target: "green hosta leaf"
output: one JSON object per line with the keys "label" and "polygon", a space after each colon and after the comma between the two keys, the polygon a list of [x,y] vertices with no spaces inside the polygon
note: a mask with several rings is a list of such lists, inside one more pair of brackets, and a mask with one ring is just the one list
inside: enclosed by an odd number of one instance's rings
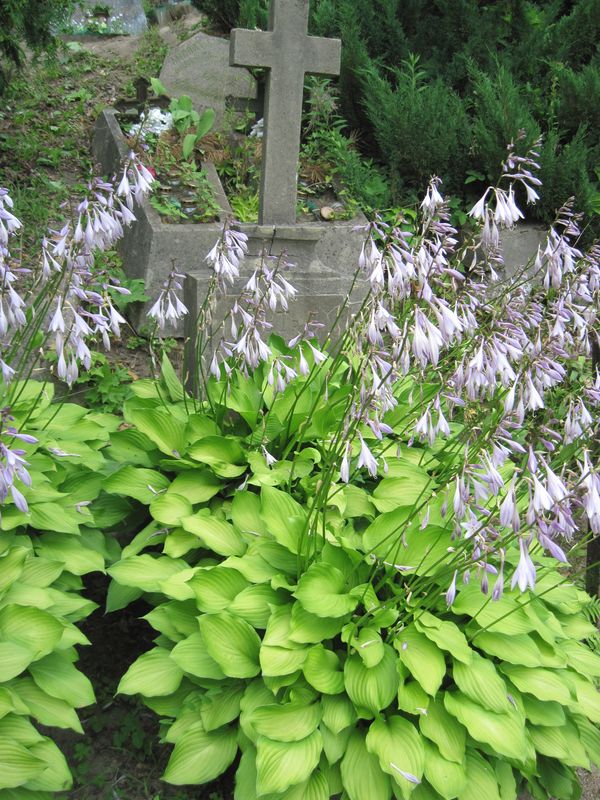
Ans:
{"label": "green hosta leaf", "polygon": [[149,592],[157,591],[161,582],[166,580],[189,567],[185,561],[160,556],[154,557],[148,554],[143,554],[121,560],[108,569],[108,572],[114,580],[123,585],[140,589]]}
{"label": "green hosta leaf", "polygon": [[261,490],[261,517],[269,532],[275,539],[279,543],[292,553],[297,555],[300,551],[300,539],[302,535],[306,519],[306,511],[287,493],[268,486],[263,486]]}
{"label": "green hosta leaf", "polygon": [[[378,757],[381,769],[392,777],[393,781],[398,785],[404,798],[408,798],[422,777],[424,768],[424,748],[422,740],[414,726],[402,717],[392,716],[385,720],[381,718],[372,723],[366,737],[366,748]],[[410,780],[407,776],[412,776],[414,780]]]}
{"label": "green hosta leaf", "polygon": [[43,792],[59,792],[69,790],[72,786],[72,777],[65,758],[54,742],[49,739],[45,739],[35,743],[29,748],[31,754],[41,759],[44,763],[44,769],[33,778],[28,781],[26,785],[28,789]]}
{"label": "green hosta leaf", "polygon": [[293,649],[276,646],[271,646],[263,644],[260,649],[260,665],[262,673],[265,677],[274,677],[291,675],[302,669],[304,663],[309,652],[307,648],[297,648]]}
{"label": "green hosta leaf", "polygon": [[44,768],[44,761],[32,754],[29,749],[16,742],[0,739],[0,763],[2,767],[0,771],[0,789],[20,786],[40,773]]}
{"label": "green hosta leaf", "polygon": [[511,707],[506,686],[504,682],[497,672],[492,662],[473,652],[471,663],[466,665],[459,661],[454,662],[453,673],[453,678],[461,692],[484,707],[499,714],[509,711]]}
{"label": "green hosta leaf", "polygon": [[225,675],[218,664],[208,653],[202,634],[198,632],[192,634],[182,641],[175,645],[170,655],[174,662],[185,672],[196,677],[217,680],[225,679]]}
{"label": "green hosta leaf", "polygon": [[477,752],[473,750],[468,750],[466,758],[467,784],[459,796],[459,800],[498,800],[502,800],[499,793],[498,784],[494,770],[486,759]]}
{"label": "green hosta leaf", "polygon": [[[538,789],[537,798],[543,797],[546,800],[547,796],[561,800],[579,800],[581,793],[581,788],[576,773],[568,767],[553,759],[548,759],[541,757],[539,760],[539,766],[540,782],[536,784]],[[543,786],[545,792],[543,795],[539,783]]]}
{"label": "green hosta leaf", "polygon": [[499,788],[501,800],[514,800],[517,796],[517,785],[513,769],[511,765],[504,761],[497,760],[494,765],[495,773]]}
{"label": "green hosta leaf", "polygon": [[289,636],[292,641],[299,643],[318,643],[332,638],[339,634],[345,621],[345,618],[339,618],[331,619],[319,617],[309,612],[302,606],[300,602],[295,602],[292,607],[292,614],[290,632]]}
{"label": "green hosta leaf", "polygon": [[301,783],[289,788],[282,794],[276,796],[270,795],[264,800],[329,800],[330,796],[328,777],[322,772],[316,769],[307,781]]}
{"label": "green hosta leaf", "polygon": [[573,710],[584,715],[593,722],[600,723],[600,694],[594,684],[576,673],[568,673],[568,679],[570,684],[575,687],[577,698],[577,702],[570,701],[569,704]]}
{"label": "green hosta leaf", "polygon": [[170,481],[158,471],[134,467],[126,465],[105,479],[103,488],[110,493],[132,497],[142,503],[149,504],[155,499],[157,494],[167,489]]}
{"label": "green hosta leaf", "polygon": [[566,656],[567,662],[570,666],[585,677],[600,677],[600,657],[594,653],[586,646],[574,641],[565,640],[558,643],[558,650]]}
{"label": "green hosta leaf", "polygon": [[106,602],[106,612],[110,613],[124,608],[143,595],[143,590],[133,587],[120,585],[116,581],[112,580],[109,585]]}
{"label": "green hosta leaf", "polygon": [[381,660],[384,654],[383,642],[378,631],[371,627],[364,627],[359,630],[358,635],[352,637],[350,643],[368,668],[376,666]]}
{"label": "green hosta leaf", "polygon": [[28,719],[11,714],[0,719],[0,738],[7,738],[18,742],[23,745],[29,746],[45,739],[37,730]]}
{"label": "green hosta leaf", "polygon": [[156,647],[139,657],[129,668],[121,680],[118,687],[117,692],[123,694],[134,694],[139,693],[148,697],[168,695],[176,691],[184,674],[181,669],[170,656],[170,652],[164,648]]}
{"label": "green hosta leaf", "polygon": [[358,604],[359,600],[348,593],[346,578],[340,570],[325,563],[312,563],[299,580],[297,589],[294,595],[302,604],[305,609],[316,616],[326,618],[341,617],[353,611]]}
{"label": "green hosta leaf", "polygon": [[446,666],[443,654],[437,646],[424,634],[420,632],[412,625],[400,632],[394,642],[394,646],[398,652],[401,660],[429,695],[435,696],[446,673]]}
{"label": "green hosta leaf", "polygon": [[371,519],[375,514],[375,509],[367,492],[363,489],[356,487],[351,484],[347,484],[342,491],[342,496],[345,502],[345,507],[342,511],[342,515],[346,518],[352,518],[364,516]]}
{"label": "green hosta leaf", "polygon": [[55,617],[44,611],[24,606],[8,605],[0,610],[0,639],[14,642],[30,650],[34,658],[39,658],[51,652],[60,641],[63,631],[63,627]]}
{"label": "green hosta leaf", "polygon": [[221,729],[217,731],[207,732],[199,730],[192,730],[183,734],[176,744],[170,758],[162,779],[174,785],[197,784],[202,784],[213,780],[223,773],[233,761],[238,749],[236,733],[235,729]]}
{"label": "green hosta leaf", "polygon": [[416,680],[401,682],[398,691],[398,709],[406,712],[412,715],[419,715],[426,714],[430,699],[421,686]]}
{"label": "green hosta leaf", "polygon": [[322,711],[320,704],[300,705],[292,703],[281,705],[271,704],[257,708],[249,715],[249,721],[258,735],[281,742],[297,742],[304,739],[316,730],[321,720]]}
{"label": "green hosta leaf", "polygon": [[48,531],[59,532],[69,534],[79,534],[79,525],[85,523],[85,517],[72,508],[67,507],[59,504],[46,502],[47,503],[32,504],[30,507],[30,513],[29,522],[32,527],[40,531]]}
{"label": "green hosta leaf", "polygon": [[502,671],[520,691],[526,692],[543,701],[555,701],[562,705],[569,705],[572,700],[567,682],[561,679],[560,674],[553,671],[540,668],[531,668],[508,664],[500,666]]}
{"label": "green hosta leaf", "polygon": [[201,541],[194,535],[185,531],[181,528],[176,528],[169,531],[168,535],[164,535],[163,553],[172,558],[180,558],[193,550],[197,550],[203,546]]}
{"label": "green hosta leaf", "polygon": [[185,530],[199,537],[208,548],[221,555],[228,556],[242,556],[246,550],[246,545],[240,533],[228,522],[202,514],[196,514],[182,519],[182,525]]}
{"label": "green hosta leaf", "polygon": [[264,528],[264,524],[260,515],[261,508],[261,504],[259,496],[249,491],[238,491],[234,495],[231,507],[231,517],[234,524],[239,530],[255,534],[260,534]]}
{"label": "green hosta leaf", "polygon": [[303,665],[304,676],[310,685],[320,692],[327,694],[338,694],[344,690],[344,677],[338,656],[321,645],[317,645],[309,650]]}
{"label": "green hosta leaf", "polygon": [[282,592],[275,591],[267,584],[250,586],[239,593],[227,608],[229,612],[244,619],[256,629],[265,629],[271,614],[271,606],[280,605],[286,601],[286,595]]}
{"label": "green hosta leaf", "polygon": [[579,733],[581,743],[584,747],[589,758],[596,767],[600,767],[600,730],[588,720],[580,715],[573,716],[573,718]]}
{"label": "green hosta leaf", "polygon": [[[470,584],[461,587],[452,606],[453,611],[460,615],[465,614],[475,619],[480,627],[488,629],[490,633],[513,635],[525,634],[535,630],[535,626],[513,596],[506,592],[499,600],[492,600],[491,595],[483,595],[478,584]],[[478,635],[474,643],[478,646]]]}
{"label": "green hosta leaf", "polygon": [[391,793],[390,779],[382,770],[377,756],[367,750],[363,733],[356,730],[351,734],[341,766],[341,775],[344,788],[350,800],[389,800]]}
{"label": "green hosta leaf", "polygon": [[349,739],[352,732],[352,728],[348,728],[338,734],[334,734],[329,730],[325,724],[321,724],[319,727],[323,743],[323,751],[325,758],[330,765],[337,764],[340,760],[344,756]]}
{"label": "green hosta leaf", "polygon": [[575,728],[571,725],[566,725],[554,728],[531,725],[528,729],[535,749],[544,755],[558,759],[567,765],[589,769],[589,760]]}
{"label": "green hosta leaf", "polygon": [[488,631],[475,634],[472,644],[487,653],[509,663],[533,667],[542,666],[542,662],[540,652],[531,636],[524,634],[517,634],[513,635],[496,633]]}
{"label": "green hosta leaf", "polygon": [[105,560],[102,554],[90,548],[84,546],[81,538],[59,533],[53,533],[39,536],[38,553],[44,557],[62,562],[67,570],[75,575],[85,575],[95,571],[104,572]]}
{"label": "green hosta leaf", "polygon": [[523,723],[516,712],[497,714],[482,707],[465,696],[458,693],[445,693],[444,700],[446,708],[459,722],[465,726],[473,738],[490,746],[498,753],[507,757],[522,762],[527,754],[527,748]]}
{"label": "green hosta leaf", "polygon": [[199,570],[189,584],[195,593],[199,610],[209,613],[215,613],[226,609],[238,594],[249,586],[245,578],[236,570],[219,565]]}
{"label": "green hosta leaf", "polygon": [[12,685],[19,698],[29,710],[30,714],[42,724],[62,728],[70,728],[79,733],[84,733],[78,718],[71,704],[63,700],[50,696],[36,685],[31,678],[22,678],[13,681]]}
{"label": "green hosta leaf", "polygon": [[422,715],[419,719],[419,726],[422,734],[435,743],[444,758],[461,764],[464,760],[466,741],[466,731],[456,718],[448,713],[441,699],[430,701],[427,711],[427,715]]}
{"label": "green hosta leaf", "polygon": [[424,634],[440,648],[449,652],[456,659],[468,665],[471,663],[472,652],[463,633],[454,623],[446,620],[440,620],[428,612],[423,612],[419,616],[415,623],[419,631]]}
{"label": "green hosta leaf", "polygon": [[565,716],[564,709],[559,703],[547,700],[543,701],[529,694],[523,694],[521,698],[522,700],[525,715],[533,724],[538,725],[556,727],[563,725],[565,722]]}
{"label": "green hosta leaf", "polygon": [[136,409],[125,404],[125,418],[157,445],[162,452],[170,456],[181,457],[185,449],[185,424],[177,420],[167,411],[160,409]]}
{"label": "green hosta leaf", "polygon": [[0,641],[0,682],[5,682],[19,675],[31,662],[33,658],[32,652],[28,648],[14,642],[4,642]]}
{"label": "green hosta leaf", "polygon": [[31,557],[25,562],[21,578],[22,581],[30,586],[45,588],[53,584],[65,569],[65,565],[61,561],[48,559],[41,557]]}
{"label": "green hosta leaf", "polygon": [[205,469],[199,468],[195,470],[184,471],[178,474],[168,489],[167,494],[177,494],[186,498],[193,504],[204,503],[210,500],[213,496],[219,492],[224,482],[217,477],[213,473]]}
{"label": "green hosta leaf", "polygon": [[52,696],[66,701],[76,708],[93,704],[95,700],[93,689],[89,679],[76,669],[67,656],[60,653],[52,653],[44,658],[31,664],[29,669],[35,682],[43,691]]}
{"label": "green hosta leaf", "polygon": [[387,645],[383,645],[385,649],[384,658],[373,668],[368,669],[358,655],[351,655],[346,661],[344,667],[344,675],[346,691],[359,713],[363,716],[365,711],[369,715],[374,715],[388,707],[395,697],[398,688],[399,680],[397,669],[397,657],[393,649]]}
{"label": "green hosta leaf", "polygon": [[218,436],[206,436],[199,440],[189,449],[188,453],[189,457],[197,461],[210,465],[225,463],[241,465],[245,462],[245,454],[238,440],[230,437]]}
{"label": "green hosta leaf", "polygon": [[166,353],[163,353],[161,363],[161,377],[165,384],[170,398],[172,402],[184,400],[185,396],[185,391]]}
{"label": "green hosta leaf", "polygon": [[258,795],[279,792],[284,792],[294,785],[307,781],[318,765],[322,749],[321,733],[317,730],[307,737],[299,741],[293,742],[285,742],[273,741],[265,737],[259,736],[257,740],[257,754],[256,758],[257,774],[257,791]]}
{"label": "green hosta leaf", "polygon": [[175,526],[182,525],[183,518],[188,518],[192,513],[192,506],[189,500],[185,497],[172,493],[166,493],[155,498],[150,504],[149,510],[153,518],[158,522],[164,525]]}
{"label": "green hosta leaf", "polygon": [[230,677],[243,678],[253,677],[260,672],[259,657],[260,639],[251,625],[229,613],[223,612],[217,614],[205,615],[199,618],[199,624],[208,652],[219,665],[225,674]]}
{"label": "green hosta leaf", "polygon": [[244,685],[239,684],[229,687],[221,688],[207,692],[203,699],[200,714],[204,730],[208,732],[219,729],[224,725],[234,720],[239,716],[240,710],[240,702],[245,690]]}
{"label": "green hosta leaf", "polygon": [[422,502],[429,496],[433,488],[433,482],[426,471],[416,466],[407,464],[405,468],[405,474],[383,479],[374,490],[372,501],[377,508],[379,512],[390,512],[400,507],[407,506],[413,506],[417,501]]}
{"label": "green hosta leaf", "polygon": [[29,553],[28,549],[24,547],[14,547],[6,555],[0,556],[0,592],[4,591],[17,580],[23,571],[24,562]]}
{"label": "green hosta leaf", "polygon": [[467,776],[466,769],[462,764],[443,758],[437,747],[425,739],[423,743],[425,752],[424,773],[427,780],[436,791],[446,800],[457,798],[466,786]]}
{"label": "green hosta leaf", "polygon": [[146,436],[138,430],[134,428],[129,428],[111,433],[110,440],[110,445],[103,451],[106,455],[117,463],[122,463],[126,462],[141,466],[148,467],[152,466],[153,462],[149,454],[151,451],[156,454],[154,443]]}
{"label": "green hosta leaf", "polygon": [[321,699],[321,703],[323,712],[323,721],[332,732],[336,734],[348,727],[353,726],[357,719],[356,712],[352,703],[348,697],[344,694],[333,696],[324,695]]}

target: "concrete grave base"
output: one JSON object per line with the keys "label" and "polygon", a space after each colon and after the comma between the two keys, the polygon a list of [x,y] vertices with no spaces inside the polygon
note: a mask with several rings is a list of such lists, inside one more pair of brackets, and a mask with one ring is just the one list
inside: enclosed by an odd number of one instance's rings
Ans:
{"label": "concrete grave base", "polygon": [[[287,260],[296,266],[289,274],[290,281],[298,288],[298,297],[277,325],[277,331],[289,339],[295,335],[311,315],[326,324],[333,319],[333,308],[340,304],[346,295],[355,274],[363,236],[355,227],[367,224],[363,214],[352,220],[327,223],[314,222],[282,226],[243,224],[239,227],[249,238],[249,254],[246,265],[248,277],[263,251],[277,256],[285,251]],[[203,164],[222,210],[220,222],[203,224],[165,224],[146,200],[135,210],[137,221],[126,229],[120,248],[126,274],[130,279],[143,278],[146,283],[146,293],[153,299],[134,314],[132,321],[137,327],[145,321],[145,313],[154,301],[171,270],[193,275],[193,286],[201,304],[211,275],[204,259],[219,237],[223,221],[232,213],[214,167],[210,164]],[[93,143],[93,154],[104,175],[117,173],[122,159],[127,153],[127,145],[113,109],[105,109],[97,121]],[[183,325],[170,334],[182,337]],[[243,284],[240,279],[240,286],[232,289],[233,297]]]}

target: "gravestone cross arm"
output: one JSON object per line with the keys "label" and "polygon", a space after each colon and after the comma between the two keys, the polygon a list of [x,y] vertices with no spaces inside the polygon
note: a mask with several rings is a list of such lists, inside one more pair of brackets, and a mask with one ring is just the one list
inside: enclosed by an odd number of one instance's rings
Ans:
{"label": "gravestone cross arm", "polygon": [[232,66],[260,67],[268,70],[266,84],[262,164],[259,217],[259,224],[280,225],[296,224],[297,169],[299,155],[304,77],[306,73],[329,75],[339,75],[341,58],[341,40],[308,36],[308,0],[271,0],[269,31],[235,29],[231,31],[230,62]]}

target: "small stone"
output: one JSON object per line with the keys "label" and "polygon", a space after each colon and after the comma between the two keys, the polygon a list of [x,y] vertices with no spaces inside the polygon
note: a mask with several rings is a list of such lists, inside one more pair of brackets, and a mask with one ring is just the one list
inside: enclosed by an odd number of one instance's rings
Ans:
{"label": "small stone", "polygon": [[329,221],[335,219],[335,211],[332,207],[328,206],[323,206],[320,210],[320,215],[323,220]]}

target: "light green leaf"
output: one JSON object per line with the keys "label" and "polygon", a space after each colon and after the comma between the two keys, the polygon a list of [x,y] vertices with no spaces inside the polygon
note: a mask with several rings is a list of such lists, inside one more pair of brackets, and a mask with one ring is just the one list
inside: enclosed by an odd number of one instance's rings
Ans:
{"label": "light green leaf", "polygon": [[414,680],[401,682],[398,689],[398,709],[412,715],[421,715],[426,713],[429,705],[430,698],[425,692],[420,683]]}
{"label": "light green leaf", "polygon": [[33,658],[32,652],[27,648],[20,644],[9,641],[6,642],[0,641],[0,682],[5,682],[19,675],[31,662]]}
{"label": "light green leaf", "polygon": [[134,694],[139,693],[148,697],[168,695],[176,691],[184,674],[181,669],[170,656],[170,652],[163,648],[155,647],[138,658],[129,668],[118,685],[117,692],[123,694]]}
{"label": "light green leaf", "polygon": [[321,703],[323,712],[323,721],[332,732],[336,734],[348,727],[353,726],[357,719],[356,712],[352,703],[348,697],[344,694],[333,696],[324,695],[321,699]]}
{"label": "light green leaf", "polygon": [[185,672],[196,677],[217,680],[225,679],[225,675],[217,663],[208,653],[202,634],[194,633],[175,645],[170,655],[174,662]]}
{"label": "light green leaf", "polygon": [[166,352],[163,352],[161,363],[161,377],[165,384],[171,401],[175,402],[184,400],[185,396],[185,392],[183,386],[176,373],[172,365]]}
{"label": "light green leaf", "polygon": [[331,765],[338,763],[344,756],[349,739],[352,732],[352,728],[348,728],[338,734],[333,734],[323,722],[319,727],[323,744],[323,753],[327,762]]}
{"label": "light green leaf", "polygon": [[494,765],[495,773],[499,788],[501,800],[514,800],[517,796],[517,786],[513,769],[511,765],[505,761],[497,760]]}
{"label": "light green leaf", "polygon": [[415,622],[417,628],[440,648],[449,652],[456,659],[468,665],[471,661],[472,652],[462,631],[452,622],[439,619],[428,612],[422,612]]}
{"label": "light green leaf", "polygon": [[359,630],[357,635],[351,637],[350,644],[355,650],[368,668],[374,667],[380,662],[383,657],[384,653],[383,643],[378,630],[372,627],[364,627]]}
{"label": "light green leaf", "polygon": [[266,629],[271,613],[271,606],[280,605],[287,599],[285,594],[274,590],[267,584],[250,586],[242,590],[231,603],[228,608],[229,612],[244,619],[256,629]]}
{"label": "light green leaf", "polygon": [[0,639],[15,642],[32,652],[34,658],[39,658],[51,652],[60,641],[63,631],[63,627],[53,615],[44,611],[24,606],[8,605],[0,610]]}
{"label": "light green leaf", "polygon": [[477,653],[473,651],[471,663],[466,665],[459,661],[454,661],[453,677],[456,684],[463,693],[479,704],[497,713],[509,712],[511,707],[508,696],[506,685],[497,672],[491,661],[482,657]]}
{"label": "light green leaf", "polygon": [[261,505],[259,496],[250,491],[238,491],[234,495],[231,507],[231,517],[234,524],[239,530],[249,532],[255,534],[260,534],[264,528],[264,524],[260,515]]}
{"label": "light green leaf", "polygon": [[24,547],[15,547],[9,550],[7,554],[0,556],[0,592],[4,591],[16,581],[23,572],[24,563],[29,553],[28,549]]}
{"label": "light green leaf", "polygon": [[417,466],[406,464],[404,468],[404,475],[398,474],[394,477],[384,478],[374,490],[372,501],[381,513],[393,511],[399,507],[412,506],[418,501],[422,503],[430,495],[433,488],[433,482],[426,471]]}
{"label": "light green leaf", "polygon": [[123,559],[109,568],[108,572],[114,580],[121,584],[151,592],[157,591],[161,582],[188,568],[187,562],[161,556],[154,557],[148,554],[143,554]]}
{"label": "light green leaf", "polygon": [[224,483],[210,471],[202,468],[192,470],[187,470],[179,473],[168,488],[167,494],[177,494],[186,498],[193,504],[204,503],[210,500],[213,496],[219,492]]}
{"label": "light green leaf", "polygon": [[66,701],[76,708],[93,704],[95,700],[94,692],[89,679],[77,670],[66,654],[60,653],[53,653],[31,664],[29,669],[35,682],[43,691],[52,696]]}
{"label": "light green leaf", "polygon": [[182,525],[183,518],[188,518],[192,513],[192,506],[189,500],[185,497],[172,493],[166,493],[155,498],[150,504],[149,510],[153,518],[161,524],[171,526],[177,526]]}
{"label": "light green leaf", "polygon": [[538,699],[532,695],[526,693],[521,696],[525,716],[535,725],[546,725],[552,727],[557,727],[565,724],[565,716],[564,709],[559,703],[547,700],[543,701]]}
{"label": "light green leaf", "polygon": [[495,773],[488,761],[476,751],[468,749],[466,759],[467,784],[459,796],[458,800],[489,800],[502,800],[499,794],[498,785]]}
{"label": "light green leaf", "polygon": [[70,508],[57,503],[45,502],[46,503],[31,504],[29,522],[32,527],[40,531],[49,531],[70,534],[79,534],[79,525],[84,523],[85,517],[77,512],[74,508]]}
{"label": "light green leaf", "polygon": [[322,739],[318,730],[300,741],[292,742],[283,742],[273,741],[265,737],[259,736],[257,740],[257,755],[256,759],[257,773],[257,791],[258,795],[279,792],[284,792],[290,787],[308,780],[318,765],[322,749]]}
{"label": "light green leaf", "polygon": [[338,694],[344,690],[344,677],[338,656],[332,651],[319,644],[309,650],[303,665],[304,676],[310,685],[320,692],[327,694]]}
{"label": "light green leaf", "polygon": [[226,609],[238,594],[249,586],[248,582],[237,570],[219,565],[198,570],[196,574],[188,584],[195,593],[199,609],[207,613],[215,613]]}
{"label": "light green leaf", "polygon": [[394,642],[394,646],[398,652],[401,660],[429,695],[435,696],[446,673],[446,666],[444,656],[438,647],[424,634],[419,632],[412,624],[400,632]]}
{"label": "light green leaf", "polygon": [[566,681],[562,680],[559,673],[541,668],[531,668],[503,663],[500,668],[505,675],[511,680],[520,691],[526,692],[543,701],[555,701],[562,705],[568,705],[573,701]]}
{"label": "light green leaf", "polygon": [[522,665],[532,667],[542,666],[542,662],[540,652],[533,639],[528,634],[503,634],[490,631],[484,631],[475,635],[471,643],[486,653],[513,664]]}
{"label": "light green leaf", "polygon": [[335,618],[335,619],[319,617],[307,611],[300,602],[295,602],[292,607],[292,614],[289,638],[293,641],[299,643],[318,643],[332,638],[339,634],[345,621],[345,618]]}
{"label": "light green leaf", "polygon": [[0,789],[20,786],[40,773],[44,768],[44,762],[33,754],[21,744],[4,739],[0,739],[0,763],[2,767],[0,771]]}
{"label": "light green leaf", "polygon": [[209,132],[213,126],[215,119],[215,111],[211,108],[206,108],[200,116],[197,127],[197,134],[198,138],[201,138]]}
{"label": "light green leaf", "polygon": [[522,763],[527,755],[527,747],[523,723],[516,711],[503,714],[497,714],[488,710],[461,694],[447,692],[444,696],[444,703],[447,711],[466,727],[473,738],[490,746],[498,753]]}
{"label": "light green leaf", "polygon": [[458,797],[465,787],[467,778],[465,766],[454,761],[446,760],[440,753],[436,746],[425,739],[423,743],[425,752],[424,773],[427,780],[440,796],[448,800]]}
{"label": "light green leaf", "polygon": [[380,663],[370,669],[366,667],[358,655],[354,654],[347,658],[344,667],[344,676],[347,693],[361,716],[366,716],[374,715],[388,707],[395,697],[398,688],[399,680],[397,669],[397,657],[393,649],[387,645],[384,645],[385,651],[384,656]]}
{"label": "light green leaf", "polygon": [[600,730],[588,720],[584,717],[579,715],[574,715],[573,719],[578,730],[581,744],[583,745],[590,760],[596,767],[600,767]]}
{"label": "light green leaf", "polygon": [[291,649],[277,646],[271,646],[263,644],[260,649],[260,666],[263,676],[273,678],[291,675],[302,669],[308,653],[308,648]]}
{"label": "light green leaf", "polygon": [[233,761],[238,749],[236,733],[235,729],[221,729],[216,731],[208,732],[200,730],[191,730],[183,735],[177,742],[170,758],[162,779],[174,785],[197,784],[202,784],[213,780],[223,773]]}
{"label": "light green leaf", "polygon": [[419,726],[423,735],[435,743],[445,759],[460,763],[464,760],[466,741],[466,731],[456,718],[449,714],[444,705],[442,699],[429,702],[427,715],[422,715],[419,719]]}
{"label": "light green leaf", "polygon": [[[469,584],[461,587],[451,609],[460,615],[465,614],[475,619],[479,626],[494,634],[506,634],[511,636],[528,633],[535,630],[535,626],[518,603],[516,598],[507,593],[497,600],[493,600],[491,595],[483,595],[478,584]],[[475,636],[474,644],[478,646],[479,636]]]}
{"label": "light green leaf", "polygon": [[162,452],[170,456],[180,457],[184,454],[185,446],[185,424],[177,420],[167,411],[160,409],[141,409],[126,405],[124,410],[125,418],[157,445]]}
{"label": "light green leaf", "polygon": [[250,678],[260,673],[259,657],[260,639],[251,625],[235,616],[226,612],[216,614],[204,615],[199,618],[199,624],[208,652],[219,665],[225,674],[230,677],[243,678]]}
{"label": "light green leaf", "polygon": [[298,554],[300,550],[301,538],[306,520],[306,512],[301,505],[294,500],[289,494],[269,486],[263,486],[261,490],[261,517],[269,532],[278,543],[282,545],[293,554]]}
{"label": "light green leaf", "polygon": [[558,651],[566,656],[567,662],[570,666],[585,677],[600,677],[600,657],[590,650],[586,645],[568,639],[558,643]]}
{"label": "light green leaf", "polygon": [[386,719],[380,718],[372,723],[366,737],[366,746],[369,751],[378,757],[381,769],[391,777],[400,788],[403,796],[406,800],[418,785],[403,774],[413,776],[417,783],[422,779],[424,768],[424,747],[421,737],[413,725],[405,719],[399,716],[392,716]]}
{"label": "light green leaf", "polygon": [[70,703],[51,696],[38,687],[31,678],[21,678],[13,681],[12,686],[20,699],[26,706],[32,716],[44,725],[62,728],[70,728],[79,733],[83,732],[78,716]]}
{"label": "light green leaf", "polygon": [[255,708],[247,719],[258,735],[282,742],[297,742],[304,739],[316,730],[321,720],[322,711],[320,705],[316,703],[305,705],[287,703],[283,705],[271,704]]}
{"label": "light green leaf", "polygon": [[39,537],[37,550],[39,554],[46,558],[62,562],[67,570],[75,575],[85,575],[95,571],[104,572],[105,560],[102,554],[90,548],[84,546],[80,538],[60,533],[51,533]]}
{"label": "light green leaf", "polygon": [[186,516],[182,519],[181,524],[185,530],[199,537],[206,547],[221,555],[228,556],[242,556],[246,550],[246,545],[241,535],[230,523],[201,513],[190,516]]}
{"label": "light green leaf", "polygon": [[72,777],[64,756],[53,741],[46,738],[31,745],[29,749],[30,753],[44,762],[44,769],[26,783],[27,789],[43,792],[60,792],[68,790],[72,787]]}
{"label": "light green leaf", "polygon": [[348,593],[347,581],[343,573],[337,568],[322,562],[310,565],[299,581],[294,595],[301,603],[304,608],[311,613],[323,618],[340,617],[352,612],[358,604],[359,599]]}
{"label": "light green leaf", "polygon": [[169,485],[170,481],[158,471],[126,465],[105,479],[103,485],[104,490],[110,493],[132,497],[145,504],[150,504],[160,492],[166,490]]}
{"label": "light green leaf", "polygon": [[566,725],[554,728],[546,726],[540,726],[530,725],[528,730],[536,751],[546,756],[559,759],[564,763],[573,766],[589,769],[589,761],[578,735],[573,729]]}
{"label": "light green leaf", "polygon": [[341,766],[341,774],[344,788],[350,800],[389,800],[391,793],[390,779],[381,769],[377,755],[368,752],[362,731],[356,730],[351,734]]}
{"label": "light green leaf", "polygon": [[200,714],[204,730],[208,732],[215,730],[234,720],[239,716],[240,710],[240,702],[245,690],[245,686],[239,683],[232,686],[219,688],[206,693],[203,699]]}

